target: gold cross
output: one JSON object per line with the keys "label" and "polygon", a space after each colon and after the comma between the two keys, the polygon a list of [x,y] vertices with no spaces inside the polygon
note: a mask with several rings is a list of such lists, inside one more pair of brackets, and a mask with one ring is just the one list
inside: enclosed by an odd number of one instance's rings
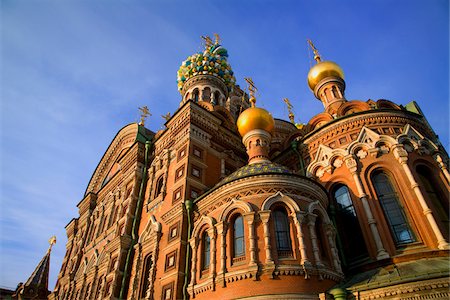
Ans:
{"label": "gold cross", "polygon": [[144,107],[139,107],[139,109],[141,112],[141,117],[140,117],[141,119],[139,125],[140,125],[144,126],[145,122],[145,121],[147,117],[152,115],[149,110],[147,106],[142,106]]}
{"label": "gold cross", "polygon": [[170,119],[171,115],[171,114],[169,111],[167,114],[163,115],[160,116],[167,121]]}
{"label": "gold cross", "polygon": [[254,107],[256,102],[255,94],[257,90],[257,89],[251,77],[245,77],[244,79],[248,84],[248,89],[250,94],[250,98],[249,100],[251,103],[252,107]]}
{"label": "gold cross", "polygon": [[212,39],[208,36],[201,36],[201,37],[204,41],[205,45],[205,49],[207,49],[213,44]]}
{"label": "gold cross", "polygon": [[289,115],[288,115],[291,122],[294,123],[294,115],[292,110],[293,106],[290,102],[291,101],[287,98],[284,98],[283,100],[286,104],[288,109]]}
{"label": "gold cross", "polygon": [[306,40],[312,49],[314,54],[314,61],[315,59],[318,64],[321,60],[321,57],[317,49],[314,45],[310,39]]}
{"label": "gold cross", "polygon": [[220,41],[220,37],[218,33],[214,33],[215,41],[216,46],[218,44],[219,44],[221,40]]}

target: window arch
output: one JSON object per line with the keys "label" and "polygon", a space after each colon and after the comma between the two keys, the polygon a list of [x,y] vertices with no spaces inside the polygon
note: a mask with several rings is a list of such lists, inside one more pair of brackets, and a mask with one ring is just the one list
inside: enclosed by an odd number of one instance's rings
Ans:
{"label": "window arch", "polygon": [[402,207],[401,206],[398,196],[387,174],[381,171],[378,171],[372,175],[372,182],[374,186],[377,197],[381,205],[384,214],[393,236],[395,244],[398,246],[404,244],[415,242],[415,238],[411,229],[408,223]]}
{"label": "window arch", "polygon": [[276,244],[278,252],[278,257],[287,257],[292,256],[292,252],[290,236],[290,229],[288,217],[285,209],[281,207],[277,207],[273,212],[273,217],[275,232]]}
{"label": "window arch", "polygon": [[242,215],[239,214],[234,218],[233,225],[232,240],[233,238],[233,251],[232,256],[233,258],[237,258],[245,256],[245,250],[244,229],[244,224]]}
{"label": "window arch", "polygon": [[424,194],[424,196],[430,200],[433,211],[433,214],[439,223],[441,223],[444,230],[444,236],[449,237],[449,228],[450,224],[449,219],[449,204],[448,193],[444,193],[440,188],[434,176],[429,176],[434,173],[425,165],[418,165],[416,169],[421,184],[421,188]]}
{"label": "window arch", "polygon": [[348,187],[342,184],[340,184],[332,189],[332,201],[329,209],[331,218],[337,230],[337,241],[341,256],[341,259],[344,265],[350,264],[368,255],[368,253],[361,229]]}
{"label": "window arch", "polygon": [[204,270],[209,269],[210,261],[210,238],[206,230],[205,230],[202,235],[202,250],[201,269]]}

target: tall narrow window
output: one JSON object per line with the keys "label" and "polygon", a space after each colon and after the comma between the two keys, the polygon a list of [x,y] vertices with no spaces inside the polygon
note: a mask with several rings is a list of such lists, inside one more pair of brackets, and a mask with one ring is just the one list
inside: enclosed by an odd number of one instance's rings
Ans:
{"label": "tall narrow window", "polygon": [[192,100],[197,103],[199,100],[199,91],[198,89],[194,89],[192,96]]}
{"label": "tall narrow window", "polygon": [[421,186],[422,191],[424,192],[424,196],[430,200],[433,214],[439,223],[441,223],[441,227],[444,231],[444,236],[448,237],[449,235],[450,222],[449,221],[449,209],[448,193],[443,193],[436,181],[436,179],[432,175],[432,171],[427,167],[423,165],[419,165],[416,170],[420,180]]}
{"label": "tall narrow window", "polygon": [[414,242],[415,238],[410,228],[401,206],[397,195],[388,176],[382,172],[378,172],[373,175],[372,178],[376,193],[394,238],[396,245],[399,245]]}
{"label": "tall narrow window", "polygon": [[203,248],[202,263],[202,269],[205,270],[209,268],[210,260],[210,238],[207,232],[205,231],[203,234],[202,243],[203,245],[202,250]]}
{"label": "tall narrow window", "polygon": [[234,221],[233,228],[233,237],[234,247],[233,258],[241,257],[245,255],[245,251],[244,232],[244,227],[243,218],[240,214]]}
{"label": "tall narrow window", "polygon": [[333,199],[334,200],[330,206],[330,215],[337,229],[337,242],[340,249],[342,262],[345,265],[349,264],[368,255],[367,249],[365,243],[361,229],[353,203],[347,186],[343,185],[339,185],[332,191]]}
{"label": "tall narrow window", "polygon": [[315,231],[317,239],[317,245],[318,243],[320,257],[324,260],[328,260],[328,257],[326,248],[325,248],[327,244],[325,236],[323,232],[323,225],[322,218],[316,213],[318,215],[315,222]]}
{"label": "tall narrow window", "polygon": [[157,181],[156,186],[155,194],[154,197],[158,197],[162,192],[163,186],[163,176],[160,176]]}
{"label": "tall narrow window", "polygon": [[142,276],[141,281],[141,285],[140,298],[144,299],[146,296],[147,291],[149,286],[150,280],[150,274],[152,263],[152,257],[151,255],[147,255],[145,258],[144,263]]}
{"label": "tall narrow window", "polygon": [[279,257],[287,257],[292,255],[290,236],[289,224],[286,211],[282,208],[278,208],[273,212],[275,232],[276,242]]}

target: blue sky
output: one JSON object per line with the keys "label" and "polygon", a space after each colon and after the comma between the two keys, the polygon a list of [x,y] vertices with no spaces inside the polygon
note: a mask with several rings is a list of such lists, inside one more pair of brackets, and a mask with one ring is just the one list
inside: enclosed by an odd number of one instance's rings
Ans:
{"label": "blue sky", "polygon": [[288,113],[282,99],[287,96],[294,106],[297,121],[306,122],[324,108],[307,87],[306,76],[313,59],[308,51],[306,39],[311,37],[324,58],[339,63],[346,74],[346,98],[362,100],[385,98],[400,104],[417,101],[447,149],[449,144],[449,6],[447,0],[308,1],[39,1],[1,0],[1,63],[0,234],[0,286],[15,288],[18,282],[27,280],[48,247],[47,240],[55,234],[58,240],[52,251],[50,288],[53,289],[65,251],[66,236],[64,227],[77,213],[76,205],[81,199],[94,169],[117,131],[125,125],[138,120],[138,106],[147,105],[153,113],[147,124],[154,131],[161,129],[164,121],[160,115],[177,110],[180,98],[176,85],[176,72],[182,60],[201,49],[201,35],[220,34],[239,85],[244,86],[244,77],[252,77],[259,90],[258,105],[267,108],[275,117],[286,119]]}

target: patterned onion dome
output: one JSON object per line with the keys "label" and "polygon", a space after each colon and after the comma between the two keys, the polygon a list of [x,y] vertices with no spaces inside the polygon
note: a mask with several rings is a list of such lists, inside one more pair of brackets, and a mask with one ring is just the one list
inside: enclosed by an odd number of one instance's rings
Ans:
{"label": "patterned onion dome", "polygon": [[322,61],[319,62],[311,68],[308,74],[308,84],[311,90],[315,91],[314,90],[317,84],[323,79],[327,77],[336,77],[344,79],[344,73],[339,65],[331,61]]}
{"label": "patterned onion dome", "polygon": [[188,57],[185,61],[183,61],[177,73],[177,78],[178,90],[181,92],[183,86],[186,81],[192,77],[198,75],[206,74],[215,76],[223,80],[230,91],[236,80],[230,65],[227,60],[228,55],[227,50],[217,43],[207,47],[203,53],[197,53]]}
{"label": "patterned onion dome", "polygon": [[228,176],[218,183],[216,187],[217,187],[235,180],[257,175],[276,174],[293,174],[291,170],[286,167],[282,165],[270,162],[260,162],[262,163],[257,163],[249,165],[245,165]]}
{"label": "patterned onion dome", "polygon": [[272,134],[274,130],[275,123],[273,118],[270,113],[266,110],[262,108],[256,107],[250,107],[241,113],[237,121],[237,125],[239,133],[243,137],[252,130],[257,129],[261,129],[266,131]]}

